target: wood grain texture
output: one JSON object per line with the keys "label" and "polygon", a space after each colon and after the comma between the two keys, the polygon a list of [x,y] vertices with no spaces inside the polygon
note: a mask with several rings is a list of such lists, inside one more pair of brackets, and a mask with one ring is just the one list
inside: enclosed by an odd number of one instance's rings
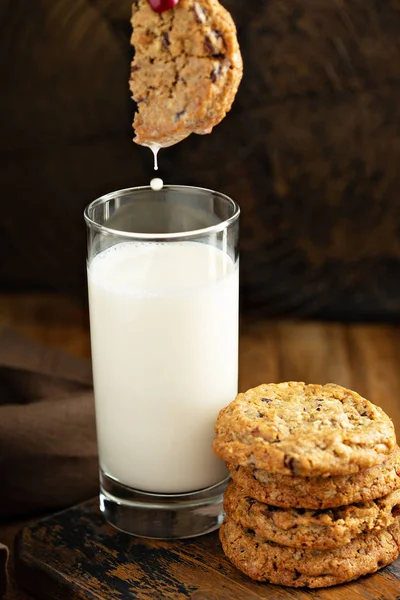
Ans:
{"label": "wood grain texture", "polygon": [[81,306],[79,302],[68,296],[56,294],[41,294],[37,293],[25,294],[0,294],[0,326],[7,326],[36,341],[48,346],[53,346],[73,355],[84,357],[89,357],[90,353],[89,324],[88,308]]}
{"label": "wood grain texture", "polygon": [[268,584],[258,584],[244,576],[231,565],[222,552],[217,533],[190,541],[160,542],[134,538],[115,531],[105,523],[98,509],[97,500],[58,514],[22,531],[16,544],[17,575],[24,588],[44,600],[95,600],[133,599],[148,600],[185,600],[254,600],[258,599],[281,600],[305,600],[309,599],[334,600],[376,600],[379,589],[379,600],[394,600],[400,596],[399,560],[388,569],[350,584],[318,591],[294,590]]}
{"label": "wood grain texture", "polygon": [[393,420],[397,431],[400,432],[400,327],[395,325],[359,325],[335,324],[319,322],[283,321],[256,321],[244,320],[241,329],[240,362],[240,389],[245,390],[265,382],[296,381],[304,381],[308,383],[336,383],[355,390],[383,408]]}
{"label": "wood grain texture", "polygon": [[[400,105],[398,101],[400,86],[399,0],[270,0],[263,2],[224,0],[236,19],[245,65],[245,76],[232,112],[211,136],[194,136],[160,155],[161,173],[165,181],[214,188],[233,196],[242,205],[242,286],[244,311],[263,317],[290,316],[349,319],[388,319],[400,317]],[[85,292],[83,207],[98,195],[119,188],[149,183],[152,160],[150,152],[132,145],[131,123],[134,107],[130,101],[127,83],[131,55],[129,17],[131,0],[37,0],[7,0],[0,7],[0,63],[3,73],[0,109],[2,124],[0,173],[3,197],[13,199],[3,203],[0,238],[11,259],[0,263],[0,279],[8,289],[44,289],[70,291],[83,300]]]}

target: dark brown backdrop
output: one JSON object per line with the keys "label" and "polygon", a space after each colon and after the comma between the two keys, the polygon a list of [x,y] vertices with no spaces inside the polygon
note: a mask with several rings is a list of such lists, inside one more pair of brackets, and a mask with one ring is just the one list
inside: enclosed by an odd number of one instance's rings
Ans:
{"label": "dark brown backdrop", "polygon": [[[246,73],[234,110],[210,137],[194,137],[161,154],[162,174],[167,182],[194,184],[215,188],[234,196],[242,206],[242,284],[244,309],[255,313],[354,318],[387,318],[400,317],[400,0],[224,0],[237,20]],[[1,251],[0,279],[5,289],[44,288],[67,291],[85,298],[85,234],[81,214],[85,205],[98,195],[122,187],[148,183],[151,172],[151,153],[132,144],[130,124],[134,110],[128,94],[130,0],[0,0],[1,127],[0,166],[2,196],[0,229]]]}

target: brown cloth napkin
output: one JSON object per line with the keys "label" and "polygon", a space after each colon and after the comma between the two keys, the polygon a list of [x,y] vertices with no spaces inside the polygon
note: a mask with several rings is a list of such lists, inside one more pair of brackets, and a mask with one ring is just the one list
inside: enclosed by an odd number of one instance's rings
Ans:
{"label": "brown cloth napkin", "polygon": [[[2,329],[0,333],[0,519],[42,511],[59,510],[96,495],[98,491],[98,473],[91,366],[89,361],[73,357],[54,349],[41,346],[8,329]],[[6,548],[0,545],[0,594],[5,585]]]}

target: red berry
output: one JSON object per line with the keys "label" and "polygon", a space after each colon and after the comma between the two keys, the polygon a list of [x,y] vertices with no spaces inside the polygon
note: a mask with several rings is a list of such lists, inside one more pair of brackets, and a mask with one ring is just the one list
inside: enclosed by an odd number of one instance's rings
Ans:
{"label": "red berry", "polygon": [[160,13],[164,12],[173,8],[178,4],[179,0],[148,0],[152,8],[155,12]]}

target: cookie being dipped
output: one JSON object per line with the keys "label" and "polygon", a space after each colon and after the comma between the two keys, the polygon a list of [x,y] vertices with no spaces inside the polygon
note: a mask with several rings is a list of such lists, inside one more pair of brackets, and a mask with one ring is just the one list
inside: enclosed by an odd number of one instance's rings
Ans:
{"label": "cookie being dipped", "polygon": [[242,77],[243,65],[234,22],[228,11],[216,0],[182,0],[172,9],[160,13],[155,11],[147,0],[137,0],[132,7],[132,24],[133,28],[132,43],[136,52],[131,66],[130,89],[138,108],[134,121],[135,136],[134,141],[138,144],[153,147],[168,147],[188,137],[191,133],[204,134],[210,133],[215,126],[223,120],[233,103]]}

